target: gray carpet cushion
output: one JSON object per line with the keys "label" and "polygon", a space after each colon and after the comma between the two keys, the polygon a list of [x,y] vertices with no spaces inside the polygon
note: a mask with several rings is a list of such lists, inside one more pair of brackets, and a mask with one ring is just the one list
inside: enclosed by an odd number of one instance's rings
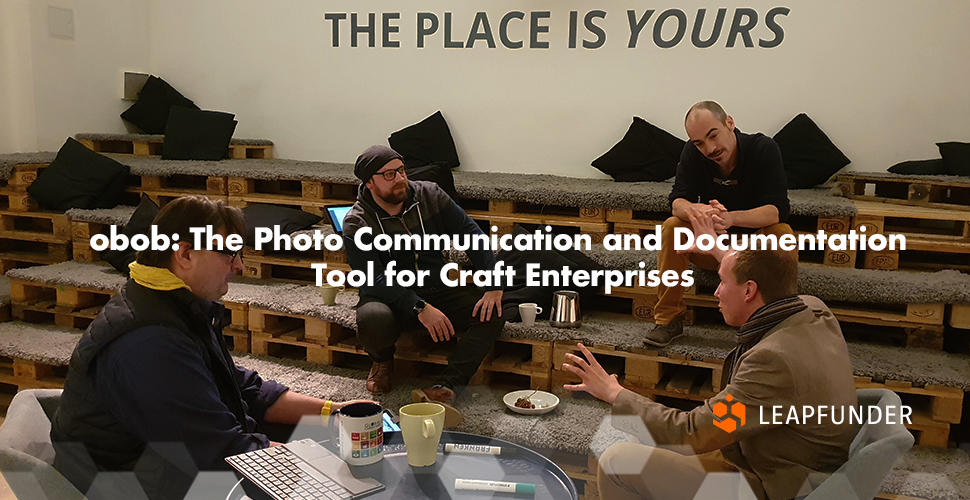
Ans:
{"label": "gray carpet cushion", "polygon": [[[97,133],[79,133],[74,136],[78,141],[87,140],[114,141],[133,141],[164,142],[164,135],[158,134],[119,134]],[[266,146],[275,144],[271,140],[261,139],[243,139],[233,138],[230,143],[233,145],[258,146]]]}
{"label": "gray carpet cushion", "polygon": [[125,226],[137,207],[122,205],[116,207],[108,209],[70,209],[66,213],[69,219],[73,221],[95,223],[110,225]]}
{"label": "gray carpet cushion", "polygon": [[25,164],[49,164],[56,158],[57,152],[32,152],[22,153],[0,154],[0,179],[8,179],[12,176],[13,169],[16,165]]}

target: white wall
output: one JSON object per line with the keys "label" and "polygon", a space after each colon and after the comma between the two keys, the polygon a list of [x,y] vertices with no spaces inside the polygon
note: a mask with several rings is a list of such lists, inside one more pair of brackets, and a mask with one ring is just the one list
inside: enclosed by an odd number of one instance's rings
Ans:
{"label": "white wall", "polygon": [[32,56],[29,25],[30,9],[29,0],[2,0],[0,4],[0,111],[0,153],[37,150],[36,137],[36,113],[34,105]]}
{"label": "white wall", "polygon": [[[14,110],[0,120],[0,152],[55,150],[69,137],[79,132],[125,132],[125,126],[118,116],[130,103],[122,102],[124,70],[149,71],[148,0],[3,0],[0,41],[0,68],[5,73],[0,79],[3,102]],[[49,35],[48,6],[74,10],[75,40],[56,38]]]}
{"label": "white wall", "polygon": [[[963,125],[970,109],[964,93],[970,77],[970,37],[965,35],[970,3],[959,0],[883,0],[723,3],[695,0],[672,3],[616,2],[597,4],[575,0],[491,0],[487,2],[306,0],[3,0],[4,6],[29,4],[31,87],[25,90],[0,75],[0,88],[8,104],[11,85],[23,97],[24,130],[30,130],[31,96],[37,149],[55,149],[67,135],[83,131],[122,131],[121,71],[142,69],[163,77],[204,108],[235,112],[240,123],[235,136],[274,139],[279,157],[351,162],[368,144],[385,143],[388,134],[441,109],[452,128],[465,170],[540,172],[600,177],[588,163],[616,143],[636,114],[682,137],[683,112],[698,99],[718,99],[744,130],[773,134],[797,112],[807,112],[851,159],[855,170],[882,170],[900,160],[937,157],[934,141],[970,140]],[[511,36],[528,40],[528,12],[550,10],[548,49],[488,49],[481,41],[472,49],[444,49],[442,25],[423,50],[416,48],[416,12],[453,13],[454,39],[465,39],[478,10],[487,12],[496,39],[500,17],[513,9],[527,12],[526,21],[511,24]],[[331,23],[323,19],[324,12],[361,12],[400,12],[399,49],[379,47],[349,47],[348,20],[342,24],[341,47],[331,47]],[[780,5],[792,9],[787,16],[775,18],[784,30],[784,42],[775,48],[724,47],[736,8],[752,8],[760,15],[753,39],[774,37],[763,20],[769,10]],[[604,9],[608,17],[597,22],[608,35],[602,49],[566,48],[568,12]],[[689,19],[685,39],[673,49],[659,49],[651,38],[655,19],[667,8],[681,8]],[[715,47],[700,50],[689,42],[697,8],[708,8],[703,35],[709,33],[718,7],[729,8],[725,26]],[[78,35],[73,42],[47,37],[46,5],[74,8]],[[641,12],[656,8],[635,49],[628,49],[627,8]],[[11,150],[9,120],[0,119],[0,150]],[[10,66],[10,36],[3,30],[0,70]],[[667,21],[663,38],[673,36],[673,22]],[[30,136],[13,142],[31,145]],[[580,27],[580,38],[592,38]]]}

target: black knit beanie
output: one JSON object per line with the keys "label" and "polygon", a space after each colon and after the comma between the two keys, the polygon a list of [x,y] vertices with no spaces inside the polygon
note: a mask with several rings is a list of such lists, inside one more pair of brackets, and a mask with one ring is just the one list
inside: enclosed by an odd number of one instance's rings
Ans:
{"label": "black knit beanie", "polygon": [[403,163],[403,158],[399,153],[388,147],[379,145],[375,145],[368,148],[357,158],[354,169],[355,176],[365,183],[379,170],[389,162],[395,159],[400,159]]}

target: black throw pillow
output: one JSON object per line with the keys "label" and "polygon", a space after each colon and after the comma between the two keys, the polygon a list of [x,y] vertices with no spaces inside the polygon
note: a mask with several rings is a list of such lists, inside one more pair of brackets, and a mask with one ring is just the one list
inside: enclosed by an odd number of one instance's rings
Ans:
{"label": "black throw pillow", "polygon": [[952,175],[966,176],[970,176],[970,143],[954,142],[937,143],[941,155],[947,167],[948,173]]}
{"label": "black throw pillow", "polygon": [[[123,228],[122,232],[130,241],[133,236],[140,234],[151,235],[151,225],[159,211],[159,207],[144,193],[137,208]],[[129,264],[135,261],[137,252],[129,246],[126,250],[107,250],[101,253],[101,259],[111,264],[117,270],[126,276],[130,276]]]}
{"label": "black throw pillow", "polygon": [[931,159],[929,160],[914,160],[901,162],[890,167],[888,171],[892,173],[911,175],[944,175],[949,173],[946,163],[943,159]]}
{"label": "black throw pillow", "polygon": [[773,136],[781,151],[789,189],[810,188],[825,183],[837,172],[851,162],[806,114],[800,113]]}
{"label": "black throw pillow", "polygon": [[[572,249],[563,253],[553,250],[527,251],[510,250],[503,250],[496,255],[497,261],[504,261],[506,266],[512,267],[516,272],[512,285],[504,288],[502,307],[504,320],[516,322],[521,320],[517,306],[522,303],[535,303],[544,310],[542,317],[548,317],[552,301],[554,291],[571,288],[559,286],[526,286],[527,264],[539,264],[541,270],[550,270],[561,271],[564,266],[574,271],[579,270],[590,271],[603,268],[579,252]],[[580,293],[580,302],[591,300],[599,289],[591,287],[573,288]],[[535,227],[530,228],[522,225],[515,225],[512,235],[534,235]],[[578,253],[582,258],[573,255]]]}
{"label": "black throw pillow", "polygon": [[405,164],[410,167],[419,167],[439,162],[443,162],[451,168],[457,168],[460,164],[455,144],[449,128],[440,110],[420,122],[393,133],[388,139],[389,146],[403,156]]}
{"label": "black throw pillow", "polygon": [[272,205],[255,204],[247,206],[243,209],[246,225],[246,245],[251,246],[255,245],[256,228],[266,228],[273,230],[274,226],[279,225],[281,234],[288,234],[305,229],[319,222],[323,217],[300,210]]}
{"label": "black throw pillow", "polygon": [[112,208],[117,206],[127,187],[128,181],[129,167],[91,150],[72,138],[68,138],[48,167],[40,172],[34,182],[27,188],[27,192],[36,200],[41,208],[62,212],[74,208],[90,209],[99,208]]}
{"label": "black throw pillow", "polygon": [[458,194],[456,189],[452,172],[448,165],[443,162],[437,162],[432,164],[419,167],[413,167],[408,165],[406,169],[408,179],[418,181],[429,181],[434,182],[452,198],[457,204],[458,200]]}
{"label": "black throw pillow", "polygon": [[677,167],[685,142],[638,117],[634,117],[633,122],[622,139],[607,152],[592,162],[592,166],[609,175],[619,182],[662,181],[675,176]]}
{"label": "black throw pillow", "polygon": [[184,96],[162,79],[154,76],[149,77],[139,94],[138,100],[134,104],[121,114],[121,118],[133,124],[147,134],[163,134],[167,124],[171,107],[181,107],[193,109],[199,109],[193,102]]}
{"label": "black throw pillow", "polygon": [[229,146],[237,123],[233,114],[214,111],[207,111],[178,107],[172,107],[166,127],[162,159],[183,160],[220,160],[229,158]]}

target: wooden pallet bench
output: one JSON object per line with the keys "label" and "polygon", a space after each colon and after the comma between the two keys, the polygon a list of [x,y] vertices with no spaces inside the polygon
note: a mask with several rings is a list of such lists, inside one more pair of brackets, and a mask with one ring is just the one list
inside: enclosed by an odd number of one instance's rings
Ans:
{"label": "wooden pallet bench", "polygon": [[[970,210],[970,182],[929,180],[920,180],[909,178],[896,178],[867,175],[863,173],[841,174],[837,178],[838,186],[844,197],[851,199],[896,204],[928,207],[955,210]],[[870,195],[868,186],[873,186]]]}
{"label": "wooden pallet bench", "polygon": [[12,239],[0,239],[0,273],[5,273],[11,269],[36,265],[47,265],[72,260],[71,242],[52,242]]}
{"label": "wooden pallet bench", "polygon": [[[243,252],[243,276],[262,279],[271,278],[284,279],[312,283],[316,283],[316,272],[310,265],[314,263],[321,263],[325,261],[285,256],[263,255],[250,255]],[[325,273],[332,270],[342,271],[346,273],[351,271],[350,266],[343,262],[327,262]]]}
{"label": "wooden pallet bench", "polygon": [[139,176],[134,186],[128,190],[133,192],[160,195],[173,195],[183,196],[193,194],[218,197],[228,195],[227,177],[222,176],[181,174],[176,174],[164,177],[143,175]]}
{"label": "wooden pallet bench", "polygon": [[[638,349],[634,351],[621,351],[607,345],[586,346],[608,372],[617,374],[622,385],[645,395],[680,397],[684,399],[703,400],[721,391],[721,380],[723,369],[723,360],[711,358],[694,359],[689,356],[676,354],[660,356],[656,350]],[[581,356],[575,341],[559,341],[555,343],[553,358],[553,386],[561,388],[562,383],[573,383],[580,380],[570,372],[562,370],[562,365],[567,362],[566,353]]]}
{"label": "wooden pallet bench", "polygon": [[913,408],[912,423],[906,426],[916,435],[918,446],[948,447],[949,435],[951,424],[961,423],[964,394],[961,389],[934,385],[927,385],[923,387],[915,387],[909,382],[890,380],[882,382],[874,382],[868,377],[856,377],[855,380],[856,389],[873,388],[889,389],[897,393],[904,404]]}
{"label": "wooden pallet bench", "polygon": [[607,222],[613,223],[613,233],[618,234],[636,234],[642,236],[647,232],[653,233],[657,225],[662,225],[664,221],[672,215],[669,211],[663,212],[643,211],[628,209],[617,209],[611,208],[607,210]]}
{"label": "wooden pallet bench", "polygon": [[64,327],[84,329],[99,314],[103,306],[116,292],[115,290],[104,290],[62,285],[52,285],[12,278],[10,281],[12,314],[14,318],[33,323],[53,324]]}
{"label": "wooden pallet bench", "polygon": [[[137,156],[161,156],[164,148],[164,139],[161,135],[156,138],[146,139],[84,139],[78,140],[91,150],[102,153],[123,154]],[[231,142],[229,146],[231,159],[268,159],[273,158],[273,144],[252,145],[235,143]]]}
{"label": "wooden pallet bench", "polygon": [[[845,323],[854,323],[874,326],[899,328],[905,336],[905,345],[909,347],[923,347],[942,351],[945,313],[946,304],[850,304],[830,301],[826,303],[839,321]],[[657,299],[656,288],[646,287],[615,287],[611,296],[631,299],[633,303],[631,313],[636,319],[652,322]],[[692,308],[718,309],[718,299],[711,294],[697,293],[692,289],[684,293],[684,300],[690,314]]]}
{"label": "wooden pallet bench", "polygon": [[332,365],[333,359],[330,347],[351,336],[356,336],[354,332],[338,324],[307,316],[276,312],[263,308],[250,306],[248,313],[248,326],[251,336],[251,353],[281,357],[294,357],[293,352],[299,353],[295,356],[310,362]]}
{"label": "wooden pallet bench", "polygon": [[109,225],[100,223],[71,220],[71,227],[72,255],[72,260],[79,262],[96,262],[100,261],[100,252],[93,250],[90,245],[91,237],[98,234],[109,234]]}
{"label": "wooden pallet bench", "polygon": [[227,177],[227,191],[232,205],[242,208],[255,203],[298,207],[307,212],[322,215],[326,206],[337,205],[345,205],[356,201],[358,188],[357,184],[309,180],[286,179],[266,180],[252,179],[241,177]]}
{"label": "wooden pallet bench", "polygon": [[18,390],[50,388],[63,388],[67,373],[67,365],[53,365],[20,358],[13,358],[0,356],[0,383],[18,386]]}
{"label": "wooden pallet bench", "polygon": [[[522,202],[474,200],[462,198],[461,203],[470,218],[481,223],[497,227],[499,234],[511,234],[515,224],[552,226],[554,233],[573,234],[578,233],[590,235],[592,243],[601,243],[603,238],[612,231],[612,225],[606,221],[606,209],[595,207],[567,207],[540,205]],[[486,227],[482,230],[489,235],[492,228]]]}
{"label": "wooden pallet bench", "polygon": [[55,243],[71,241],[71,225],[69,219],[64,213],[50,212],[46,211],[28,212],[5,210],[0,210],[0,239],[8,239]]}
{"label": "wooden pallet bench", "polygon": [[8,186],[0,189],[0,209],[8,211],[21,212],[27,212],[39,210],[38,204],[26,191],[14,189]]}
{"label": "wooden pallet bench", "polygon": [[251,336],[249,326],[249,307],[248,303],[223,301],[226,311],[226,316],[223,320],[223,335],[226,339],[232,351],[239,353],[247,353],[251,352]]}

